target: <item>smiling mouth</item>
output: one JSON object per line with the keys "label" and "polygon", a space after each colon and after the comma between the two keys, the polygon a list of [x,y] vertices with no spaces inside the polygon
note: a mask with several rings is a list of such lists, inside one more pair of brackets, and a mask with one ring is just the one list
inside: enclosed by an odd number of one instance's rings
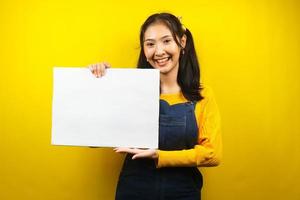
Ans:
{"label": "smiling mouth", "polygon": [[158,59],[154,59],[155,63],[156,63],[160,66],[162,66],[166,64],[171,58],[172,57],[165,57],[167,58]]}

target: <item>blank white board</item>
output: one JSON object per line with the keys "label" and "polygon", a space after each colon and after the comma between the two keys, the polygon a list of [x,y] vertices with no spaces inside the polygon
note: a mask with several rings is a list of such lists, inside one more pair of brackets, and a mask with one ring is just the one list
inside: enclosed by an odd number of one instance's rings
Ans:
{"label": "blank white board", "polygon": [[54,67],[52,114],[52,145],[86,146],[113,147],[158,148],[158,132],[159,110],[159,70],[153,69],[107,69],[106,75],[100,78],[96,78],[88,68]]}

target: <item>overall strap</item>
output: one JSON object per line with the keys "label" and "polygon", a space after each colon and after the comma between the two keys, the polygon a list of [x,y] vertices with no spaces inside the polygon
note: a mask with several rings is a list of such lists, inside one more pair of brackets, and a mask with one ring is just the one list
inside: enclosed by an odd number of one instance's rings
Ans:
{"label": "overall strap", "polygon": [[195,111],[196,106],[197,102],[198,101],[190,101],[185,103],[188,105],[191,105],[192,106],[194,111]]}

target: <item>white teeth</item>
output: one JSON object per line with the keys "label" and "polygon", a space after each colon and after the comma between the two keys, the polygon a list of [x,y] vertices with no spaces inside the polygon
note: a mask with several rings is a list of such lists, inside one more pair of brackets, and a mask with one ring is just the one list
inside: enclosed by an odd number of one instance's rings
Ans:
{"label": "white teeth", "polygon": [[157,59],[156,62],[161,63],[167,62],[166,61],[170,58],[164,58],[162,59]]}

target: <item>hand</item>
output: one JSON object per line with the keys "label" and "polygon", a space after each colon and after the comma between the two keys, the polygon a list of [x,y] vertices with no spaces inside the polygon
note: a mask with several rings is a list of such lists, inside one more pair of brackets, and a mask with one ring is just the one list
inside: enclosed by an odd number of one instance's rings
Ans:
{"label": "hand", "polygon": [[104,76],[106,72],[106,69],[111,67],[111,65],[109,63],[105,62],[99,62],[101,63],[92,64],[88,66],[88,67],[94,75],[98,78]]}
{"label": "hand", "polygon": [[134,154],[132,158],[133,160],[139,158],[147,158],[156,159],[158,158],[158,154],[156,149],[145,149],[133,148],[121,147],[117,147],[119,148],[114,148],[114,151],[118,153],[127,153]]}

